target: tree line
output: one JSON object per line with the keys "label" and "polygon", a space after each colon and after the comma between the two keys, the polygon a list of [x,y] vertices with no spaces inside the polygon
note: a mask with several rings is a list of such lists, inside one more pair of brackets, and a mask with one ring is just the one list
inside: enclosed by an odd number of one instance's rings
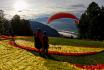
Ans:
{"label": "tree line", "polygon": [[23,19],[21,19],[19,15],[14,15],[12,19],[11,20],[7,20],[4,16],[4,14],[3,10],[0,10],[0,34],[3,35],[10,35],[11,33],[15,35],[18,35],[23,36],[21,35],[26,36],[32,35],[32,32],[29,20]]}
{"label": "tree line", "polygon": [[89,5],[87,9],[81,16],[80,21],[78,25],[79,31],[79,37],[82,39],[87,39],[100,40],[104,40],[104,7],[102,6],[103,7],[99,7],[99,5],[97,3],[93,2],[90,4]]}

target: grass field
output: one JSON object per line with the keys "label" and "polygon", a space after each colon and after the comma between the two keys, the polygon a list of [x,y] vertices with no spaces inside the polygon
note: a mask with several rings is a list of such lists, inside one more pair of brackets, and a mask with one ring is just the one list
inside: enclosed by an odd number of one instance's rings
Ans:
{"label": "grass field", "polygon": [[[80,46],[85,47],[98,47],[102,48],[100,47],[104,48],[104,41],[91,41],[85,40],[73,39],[59,38],[53,37],[49,37],[49,43],[53,45],[66,45],[70,46],[68,45],[73,46],[78,46],[82,47]],[[27,37],[20,38],[22,37],[17,37],[17,39],[22,40],[34,42],[34,38],[33,37],[29,37],[25,38]]]}
{"label": "grass field", "polygon": [[[104,42],[94,41],[89,41],[81,40],[71,39],[57,38],[50,38],[49,41],[50,44],[54,46],[50,46],[49,50],[51,50],[51,49],[56,51],[60,51],[63,52],[61,51],[66,52],[86,52],[97,51],[95,52],[99,51],[97,52],[104,50],[103,46],[104,44]],[[95,55],[91,55],[81,56],[76,57],[78,56],[72,56],[74,57],[70,56],[64,57],[65,56],[60,56],[58,59],[58,57],[55,59],[69,61],[72,63],[75,63],[84,64],[82,65],[87,64],[95,64],[100,63],[98,64],[103,63],[104,63],[103,60],[104,59],[103,54],[104,56],[103,52],[101,53],[99,53]],[[20,38],[18,39],[17,40],[17,44],[22,45],[26,46],[25,45],[32,47],[34,47],[33,40],[33,38]],[[77,45],[79,46],[74,46]],[[100,46],[101,44],[101,48]]]}
{"label": "grass field", "polygon": [[[104,64],[104,52],[98,53],[94,55],[72,56],[65,56],[51,55],[51,57],[47,58],[40,57],[38,54],[39,53],[27,51],[19,48],[17,48],[8,44],[9,40],[4,40],[6,41],[0,41],[0,70],[80,70],[82,69],[75,66],[74,65],[74,64],[89,65]],[[73,39],[54,38],[51,37],[49,40],[50,45],[50,49],[48,50],[51,50],[63,52],[89,52],[94,51],[98,52],[104,50],[103,45],[104,47],[104,42],[94,41],[89,41]],[[34,41],[32,37],[17,37],[16,39],[16,43],[19,45],[29,46],[30,47],[34,47],[34,43],[33,43]],[[90,48],[91,47],[93,48]]]}
{"label": "grass field", "polygon": [[75,67],[71,64],[67,62],[62,62],[54,60],[47,59],[43,58],[36,54],[34,54],[30,52],[26,51],[22,49],[16,48],[10,45],[8,45],[7,46],[6,41],[2,41],[2,44],[0,44],[0,70],[61,70],[59,69],[64,70],[80,70],[80,69]]}

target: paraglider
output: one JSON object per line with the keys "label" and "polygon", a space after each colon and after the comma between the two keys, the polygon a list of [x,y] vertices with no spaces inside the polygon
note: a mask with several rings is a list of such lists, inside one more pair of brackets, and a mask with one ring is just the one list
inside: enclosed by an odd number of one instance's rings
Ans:
{"label": "paraglider", "polygon": [[52,16],[48,19],[48,23],[50,23],[55,20],[63,18],[70,18],[74,20],[75,22],[75,23],[79,24],[79,19],[74,15],[70,13],[60,12],[61,13],[57,13]]}

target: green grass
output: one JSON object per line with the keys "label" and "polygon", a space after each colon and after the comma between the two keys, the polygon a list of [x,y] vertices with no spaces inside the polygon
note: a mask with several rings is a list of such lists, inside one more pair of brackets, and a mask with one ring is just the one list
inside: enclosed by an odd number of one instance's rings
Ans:
{"label": "green grass", "polygon": [[[100,47],[104,48],[104,42],[102,41],[91,41],[83,40],[75,39],[71,39],[59,38],[53,37],[49,37],[49,43],[53,45],[66,45],[70,46],[68,45],[72,46],[76,46],[89,47],[99,47],[102,48]],[[25,40],[29,41],[34,42],[34,38],[32,37],[28,38],[16,38],[19,39]]]}
{"label": "green grass", "polygon": [[104,47],[104,42],[96,41],[89,41],[76,39],[70,39],[60,38],[50,37],[49,40],[50,38],[49,42],[50,44],[59,45],[65,45],[78,46],[87,46],[92,47],[90,46],[100,47]]}
{"label": "green grass", "polygon": [[1,43],[0,46],[4,47],[2,48],[0,48],[0,70],[80,70],[80,69],[75,67],[71,64],[67,62],[63,62],[50,59],[46,59],[42,57],[39,56],[38,53],[34,53],[34,54],[28,51],[18,48],[16,48],[10,45],[6,44],[6,41],[2,41],[2,45]]}
{"label": "green grass", "polygon": [[[61,45],[55,45],[49,44],[49,49],[47,50],[51,51],[55,51],[62,52],[73,53],[71,52],[75,53],[86,52],[99,52],[104,50],[104,48],[100,48],[92,47],[93,48],[89,47],[79,47],[81,46],[77,47],[79,46],[75,46]],[[17,39],[19,40],[15,40],[15,41],[18,45],[27,47],[34,48],[35,46],[34,47],[34,42],[33,41],[25,40]]]}
{"label": "green grass", "polygon": [[[52,55],[54,60],[57,60],[62,62],[62,61],[74,64],[90,65],[103,64],[104,64],[104,60],[103,62],[104,58],[104,52],[99,52],[101,53],[98,53],[94,55],[90,55],[76,56],[62,56]],[[103,50],[104,46],[103,48],[104,45],[104,42],[96,41],[90,41],[82,40],[74,39],[70,39],[58,38],[50,37],[49,39],[49,43],[55,45],[71,45],[74,47],[72,48],[74,52],[75,50],[76,52],[77,48],[73,49],[75,47],[73,46],[78,46],[79,49],[81,45],[82,46],[85,48],[88,48],[84,46],[92,47],[91,46],[99,47],[100,49],[100,46]],[[33,39],[30,40],[30,37],[29,39],[27,38],[28,39],[25,38],[23,39],[18,39],[21,40],[25,40],[33,42]],[[84,49],[83,52],[85,50],[86,51],[89,49]],[[82,50],[77,50],[80,51]]]}
{"label": "green grass", "polygon": [[[34,53],[18,48],[16,48],[13,46],[7,44],[8,40],[4,41],[0,41],[3,43],[1,44],[0,45],[0,70],[82,70],[79,68],[77,68],[72,65],[73,64],[89,65],[104,64],[104,52],[101,52],[94,55],[90,55],[76,56],[65,56],[51,55],[51,57],[46,58],[48,59],[39,56],[38,53],[34,52]],[[78,47],[83,46],[83,47],[85,46],[89,46],[89,47],[91,46],[102,47],[100,48],[104,47],[104,42],[96,41],[88,41],[84,40],[72,39],[56,38],[50,37],[49,39],[49,43],[53,45],[63,45],[80,46]],[[16,40],[23,40],[32,42],[34,41],[32,37],[28,38],[16,38]]]}
{"label": "green grass", "polygon": [[99,53],[94,55],[90,55],[76,56],[65,56],[67,57],[63,56],[58,56],[54,55],[53,57],[55,57],[53,58],[59,61],[69,62],[70,63],[75,64],[88,65],[93,65],[100,64],[104,64],[104,52],[101,53]]}

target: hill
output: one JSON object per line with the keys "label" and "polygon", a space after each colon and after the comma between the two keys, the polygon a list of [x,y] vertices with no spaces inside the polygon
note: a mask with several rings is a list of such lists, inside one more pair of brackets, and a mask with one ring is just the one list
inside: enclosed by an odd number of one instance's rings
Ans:
{"label": "hill", "polygon": [[[77,32],[78,29],[74,21],[74,20],[67,18],[62,18],[64,19],[60,19],[56,20],[50,24],[48,25],[59,31],[63,30],[68,31]],[[51,15],[41,15],[39,16],[33,20],[36,21],[37,21],[41,23],[47,24],[47,21],[50,16]]]}
{"label": "hill", "polygon": [[41,28],[43,30],[41,31],[46,31],[48,36],[55,37],[61,36],[59,34],[56,30],[52,28],[47,25],[43,24],[39,22],[34,21],[30,21],[31,27],[34,32],[36,32],[37,28]]}

